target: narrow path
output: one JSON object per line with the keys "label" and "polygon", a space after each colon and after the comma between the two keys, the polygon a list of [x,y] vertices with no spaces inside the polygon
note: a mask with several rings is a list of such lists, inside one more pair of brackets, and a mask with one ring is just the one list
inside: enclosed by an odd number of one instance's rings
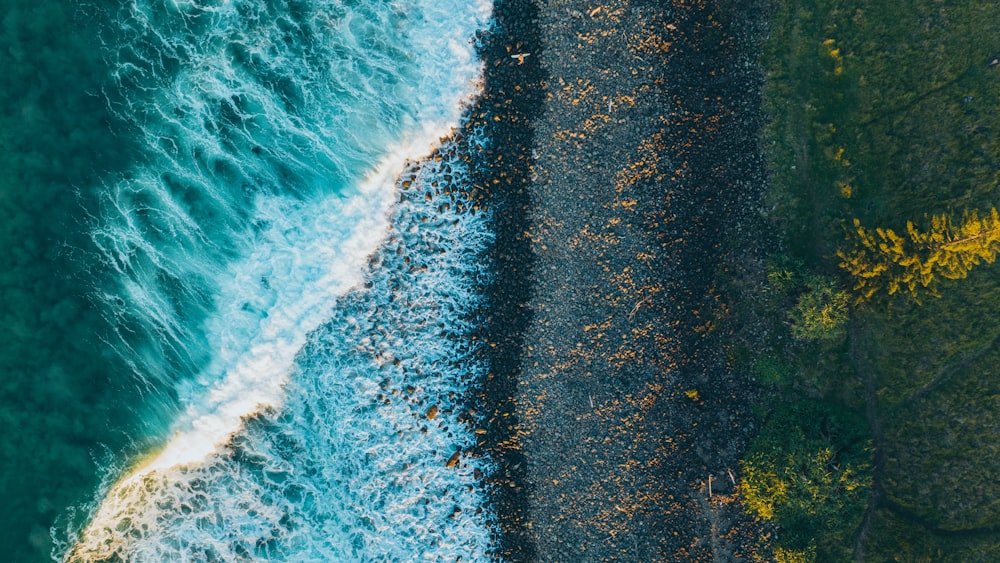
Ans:
{"label": "narrow path", "polygon": [[954,354],[942,366],[934,377],[919,389],[906,398],[897,408],[908,408],[944,384],[954,375],[961,372],[969,363],[974,362],[990,351],[994,350],[1000,340],[999,334],[974,350],[963,350]]}
{"label": "narrow path", "polygon": [[882,504],[883,500],[882,478],[884,463],[884,439],[878,414],[878,410],[875,375],[873,371],[868,368],[867,363],[862,357],[861,345],[862,339],[862,328],[856,314],[852,310],[849,321],[848,330],[850,362],[855,372],[864,382],[866,405],[866,416],[872,437],[874,453],[872,485],[865,513],[855,535],[855,542],[853,554],[855,561],[861,562],[865,561],[865,550],[871,531],[875,514]]}

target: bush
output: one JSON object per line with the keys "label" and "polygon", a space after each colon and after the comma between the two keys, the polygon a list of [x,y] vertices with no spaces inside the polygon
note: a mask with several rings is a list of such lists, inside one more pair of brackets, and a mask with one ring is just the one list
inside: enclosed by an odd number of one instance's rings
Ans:
{"label": "bush", "polygon": [[850,554],[848,544],[863,515],[872,479],[872,462],[866,425],[861,417],[824,403],[808,402],[780,404],[753,443],[741,464],[743,473],[742,496],[748,511],[777,525],[779,530],[777,547],[790,557],[797,551],[804,557],[814,550],[818,560],[837,560]]}
{"label": "bush", "polygon": [[848,317],[849,294],[845,291],[837,289],[836,282],[827,278],[816,278],[808,282],[809,289],[801,295],[796,304],[789,312],[789,317],[792,322],[791,331],[795,338],[807,340],[833,340],[843,337]]}

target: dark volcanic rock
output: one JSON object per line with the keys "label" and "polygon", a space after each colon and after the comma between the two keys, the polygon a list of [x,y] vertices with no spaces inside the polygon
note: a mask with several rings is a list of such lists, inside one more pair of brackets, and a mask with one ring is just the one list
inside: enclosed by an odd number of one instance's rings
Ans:
{"label": "dark volcanic rock", "polygon": [[759,77],[754,61],[754,7],[749,3],[724,7],[706,2],[550,1],[498,3],[498,32],[483,50],[488,72],[482,107],[496,116],[488,125],[493,144],[482,155],[477,185],[496,214],[498,241],[491,257],[496,273],[485,331],[492,373],[483,390],[488,407],[485,447],[501,467],[492,480],[504,538],[500,556],[510,560],[573,561],[696,561],[749,559],[759,533],[738,503],[738,460],[752,431],[750,380],[727,365],[720,333],[733,306],[723,288],[732,240],[751,230],[762,189],[763,166],[758,151]]}

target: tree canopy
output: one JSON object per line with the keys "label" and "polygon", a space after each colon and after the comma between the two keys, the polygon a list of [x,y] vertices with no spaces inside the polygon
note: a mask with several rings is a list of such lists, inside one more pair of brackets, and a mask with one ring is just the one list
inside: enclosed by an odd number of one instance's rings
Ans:
{"label": "tree canopy", "polygon": [[742,492],[746,508],[761,518],[775,522],[779,527],[780,539],[776,544],[776,559],[788,561],[841,560],[850,556],[849,538],[857,527],[864,511],[872,476],[872,453],[866,425],[861,417],[830,404],[810,401],[779,404],[741,462],[743,475]]}
{"label": "tree canopy", "polygon": [[980,264],[994,262],[1000,249],[1000,215],[995,207],[982,216],[975,210],[965,212],[960,222],[955,222],[949,214],[930,215],[928,229],[922,231],[911,221],[907,222],[905,236],[887,228],[866,229],[856,218],[850,236],[855,244],[853,249],[837,251],[841,261],[840,266],[852,275],[860,300],[870,299],[882,291],[891,296],[903,289],[918,302],[922,293],[937,295],[936,287],[941,278],[950,279],[964,279],[972,268]]}

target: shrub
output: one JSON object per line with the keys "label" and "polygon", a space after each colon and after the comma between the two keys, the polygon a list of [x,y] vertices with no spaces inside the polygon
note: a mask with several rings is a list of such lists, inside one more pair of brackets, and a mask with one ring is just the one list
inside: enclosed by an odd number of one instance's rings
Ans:
{"label": "shrub", "polygon": [[836,560],[861,519],[870,489],[872,476],[871,454],[866,426],[860,417],[827,404],[809,401],[779,405],[751,446],[742,463],[743,479],[741,490],[746,509],[761,518],[774,521],[780,531],[777,545],[788,553],[815,550],[820,560]]}
{"label": "shrub", "polygon": [[842,337],[845,333],[845,328],[848,317],[848,306],[850,298],[846,291],[838,290],[835,281],[825,278],[817,278],[808,282],[809,289],[799,297],[798,301],[788,314],[792,322],[791,331],[794,338],[809,340],[832,340]]}

